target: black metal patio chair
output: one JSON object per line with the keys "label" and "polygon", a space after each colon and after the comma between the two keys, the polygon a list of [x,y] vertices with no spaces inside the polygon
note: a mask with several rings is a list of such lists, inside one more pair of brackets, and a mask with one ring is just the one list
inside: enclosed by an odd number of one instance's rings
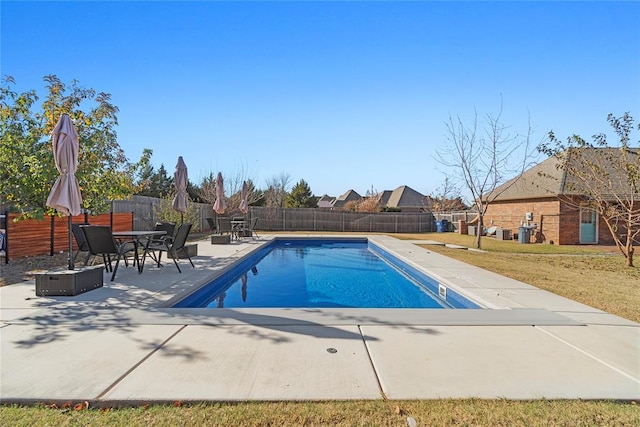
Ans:
{"label": "black metal patio chair", "polygon": [[[124,258],[125,266],[128,266],[126,254],[130,252],[136,252],[137,246],[134,241],[129,241],[117,242],[112,233],[111,227],[107,226],[93,225],[79,226],[83,232],[91,255],[96,256],[101,256],[106,270],[112,272],[111,281],[114,280],[119,264],[120,260]],[[112,255],[116,260],[115,267],[112,266]],[[137,254],[134,256],[137,258]]]}
{"label": "black metal patio chair", "polygon": [[227,234],[232,235],[233,233],[232,219],[229,217],[218,217],[217,220],[217,230],[218,234]]}
{"label": "black metal patio chair", "polygon": [[243,235],[247,237],[251,237],[254,239],[259,238],[259,236],[255,230],[257,223],[259,219],[258,217],[252,217],[250,221],[248,223],[243,230]]}
{"label": "black metal patio chair", "polygon": [[207,217],[206,220],[210,228],[210,232],[213,233],[217,230],[217,226],[216,223],[213,218],[209,217]]}
{"label": "black metal patio chair", "polygon": [[83,226],[88,226],[88,223],[79,223],[75,224],[72,224],[72,233],[76,242],[78,249],[73,256],[73,260],[74,264],[81,252],[86,252],[86,256],[84,262],[85,267],[87,265],[92,255],[89,250],[89,247],[84,234],[81,228]]}
{"label": "black metal patio chair", "polygon": [[[150,256],[157,262],[157,266],[161,267],[161,258],[163,252],[167,252],[168,256],[172,257],[175,264],[180,274],[181,270],[178,264],[179,257],[178,252],[185,246],[192,224],[184,223],[179,226],[175,236],[173,239],[165,239],[160,243],[155,243],[151,242],[147,249],[147,252],[151,252]],[[195,267],[187,251],[186,250],[181,252],[187,257],[193,268]],[[156,256],[155,251],[159,251]]]}

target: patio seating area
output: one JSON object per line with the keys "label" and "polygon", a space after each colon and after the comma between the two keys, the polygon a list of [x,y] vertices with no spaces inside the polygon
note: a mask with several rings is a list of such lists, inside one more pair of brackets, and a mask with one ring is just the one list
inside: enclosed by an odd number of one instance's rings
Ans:
{"label": "patio seating area", "polygon": [[428,270],[433,276],[469,293],[490,310],[374,309],[334,308],[320,309],[173,309],[165,306],[175,295],[202,284],[274,237],[263,235],[261,239],[235,240],[229,245],[211,245],[209,240],[198,241],[198,255],[192,258],[195,268],[179,270],[148,264],[142,276],[133,268],[122,268],[115,280],[98,289],[73,297],[35,297],[33,281],[0,288],[0,358],[1,398],[3,403],[89,401],[92,407],[155,402],[196,401],[387,399],[491,398],[522,399],[610,399],[631,400],[640,398],[640,328],[639,324],[452,259],[389,236],[377,235],[369,238],[412,264]]}

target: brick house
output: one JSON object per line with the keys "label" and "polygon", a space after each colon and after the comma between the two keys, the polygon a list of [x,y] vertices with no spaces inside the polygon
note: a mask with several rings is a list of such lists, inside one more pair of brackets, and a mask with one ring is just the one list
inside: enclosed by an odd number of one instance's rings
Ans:
{"label": "brick house", "polygon": [[[552,156],[499,187],[490,194],[494,195],[484,217],[485,227],[494,226],[511,230],[515,237],[520,226],[535,226],[531,233],[531,242],[542,242],[563,245],[586,244],[614,244],[613,239],[603,219],[595,212],[587,207],[583,197],[570,190],[576,188],[578,181],[561,168],[559,160]],[[603,154],[605,149],[592,149],[587,155],[594,156]]]}

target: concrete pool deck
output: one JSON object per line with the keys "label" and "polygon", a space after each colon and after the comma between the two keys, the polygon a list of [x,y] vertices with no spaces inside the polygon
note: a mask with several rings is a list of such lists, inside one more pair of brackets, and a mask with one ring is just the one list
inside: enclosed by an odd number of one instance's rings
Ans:
{"label": "concrete pool deck", "polygon": [[219,270],[252,251],[271,237],[260,239],[215,246],[204,240],[198,242],[198,256],[193,258],[195,269],[183,261],[181,275],[171,263],[159,269],[148,262],[140,276],[133,267],[119,269],[115,282],[105,273],[104,287],[73,297],[36,297],[34,281],[0,287],[0,400],[5,403],[88,401],[95,407],[161,402],[194,401],[393,399],[481,398],[534,399],[640,399],[640,325],[522,283],[443,256],[406,241],[387,236],[369,237],[399,255],[408,263],[428,269],[441,283],[471,296],[492,310],[349,309],[171,309],[163,307],[178,293],[205,281]]}

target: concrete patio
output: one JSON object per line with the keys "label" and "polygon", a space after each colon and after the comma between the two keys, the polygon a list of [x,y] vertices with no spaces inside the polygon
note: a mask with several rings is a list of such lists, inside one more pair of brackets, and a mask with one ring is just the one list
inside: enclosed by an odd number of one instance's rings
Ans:
{"label": "concrete patio", "polygon": [[375,399],[497,398],[520,399],[640,399],[640,324],[601,311],[536,288],[460,262],[386,235],[369,238],[393,251],[409,263],[428,270],[433,277],[490,308],[482,310],[371,309],[172,309],[165,306],[177,294],[208,281],[211,276],[272,238],[264,235],[262,239],[215,246],[205,240],[199,241],[195,269],[183,261],[181,275],[170,262],[159,268],[148,261],[141,276],[133,267],[119,269],[115,282],[105,272],[104,287],[73,297],[36,297],[34,281],[0,287],[0,398],[3,403],[25,403],[88,400],[92,406],[185,401]]}

